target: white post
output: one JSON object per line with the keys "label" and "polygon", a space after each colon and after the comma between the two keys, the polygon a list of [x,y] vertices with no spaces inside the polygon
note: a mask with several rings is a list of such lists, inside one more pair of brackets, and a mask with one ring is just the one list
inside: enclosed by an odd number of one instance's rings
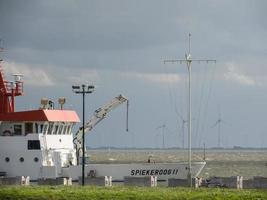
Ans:
{"label": "white post", "polygon": [[191,164],[191,130],[192,127],[191,122],[191,62],[190,57],[189,59],[190,53],[186,59],[187,60],[188,74],[188,91],[189,89],[188,98],[188,124],[189,122],[188,129],[188,176],[190,187],[192,187],[192,181]]}
{"label": "white post", "polygon": [[191,162],[191,138],[192,132],[191,115],[191,61],[192,63],[190,51],[191,42],[190,39],[191,35],[189,32],[189,44],[188,55],[186,55],[186,62],[188,70],[188,124],[189,122],[188,127],[188,175],[189,183],[190,187],[192,187],[192,183]]}

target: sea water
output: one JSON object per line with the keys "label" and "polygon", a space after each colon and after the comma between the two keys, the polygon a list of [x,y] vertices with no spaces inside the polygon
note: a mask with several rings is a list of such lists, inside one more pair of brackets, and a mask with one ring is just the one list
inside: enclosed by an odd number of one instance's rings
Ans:
{"label": "sea water", "polygon": [[[263,176],[267,177],[267,150],[206,150],[204,155],[204,150],[192,150],[192,161],[201,161],[205,160],[207,163],[200,176],[205,178],[217,176],[227,177],[232,176],[243,176],[245,180],[251,178],[254,176]],[[140,163],[147,162],[149,157],[152,162],[173,162],[188,161],[188,152],[185,150],[136,150],[137,149],[132,150],[126,149],[128,150],[100,149],[102,150],[89,149],[88,153],[90,156],[90,163]]]}

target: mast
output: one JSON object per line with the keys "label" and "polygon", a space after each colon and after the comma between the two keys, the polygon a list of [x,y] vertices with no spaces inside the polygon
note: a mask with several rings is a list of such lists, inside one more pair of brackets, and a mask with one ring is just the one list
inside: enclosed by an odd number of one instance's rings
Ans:
{"label": "mast", "polygon": [[[14,112],[15,110],[15,96],[21,96],[23,93],[23,83],[21,80],[22,74],[15,74],[13,75],[15,80],[13,81],[6,81],[4,77],[4,73],[2,68],[1,63],[3,60],[4,59],[0,58],[0,113],[5,113]],[[3,47],[0,47],[0,52],[3,52]],[[0,38],[0,44],[2,40]]]}
{"label": "mast", "polygon": [[190,185],[192,188],[192,183],[191,163],[192,154],[191,149],[191,141],[192,131],[191,114],[191,64],[192,62],[190,52],[190,39],[191,35],[189,32],[189,51],[187,56],[186,54],[186,62],[188,70],[188,97],[189,95],[188,104],[188,124],[189,122],[188,131],[188,171],[188,177],[190,180]]}
{"label": "mast", "polygon": [[186,64],[188,71],[188,178],[189,184],[192,188],[192,149],[191,144],[192,138],[192,119],[191,114],[192,116],[191,107],[192,109],[191,102],[191,66],[192,62],[197,62],[199,63],[204,62],[208,63],[211,62],[215,62],[216,64],[216,60],[206,59],[192,59],[191,54],[191,33],[189,33],[188,48],[188,53],[185,54],[185,59],[178,59],[164,60],[164,64],[167,63],[175,63],[179,62],[182,63],[186,63]]}

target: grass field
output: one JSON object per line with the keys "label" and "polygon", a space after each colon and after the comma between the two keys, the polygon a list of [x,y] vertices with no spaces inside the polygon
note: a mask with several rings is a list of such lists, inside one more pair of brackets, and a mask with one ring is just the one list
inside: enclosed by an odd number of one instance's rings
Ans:
{"label": "grass field", "polygon": [[199,200],[203,199],[214,200],[228,199],[241,200],[267,200],[267,190],[241,190],[209,188],[194,189],[184,188],[172,188],[158,187],[154,188],[134,187],[112,187],[108,188],[87,186],[83,187],[77,186],[68,187],[60,186],[28,186],[24,187],[6,186],[0,186],[0,199],[3,200],[51,200],[83,200],[88,199],[92,200],[97,199],[105,199],[124,200],[128,199],[132,200],[135,199],[150,200],[148,199],[155,200],[182,199]]}

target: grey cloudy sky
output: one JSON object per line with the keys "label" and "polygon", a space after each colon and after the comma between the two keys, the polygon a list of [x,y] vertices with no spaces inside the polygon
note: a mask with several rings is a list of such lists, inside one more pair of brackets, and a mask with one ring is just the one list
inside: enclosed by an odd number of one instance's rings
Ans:
{"label": "grey cloudy sky", "polygon": [[267,101],[267,37],[267,2],[263,0],[227,0],[223,1],[209,0],[200,1],[120,0],[90,0],[86,1],[78,0],[37,1],[31,0],[0,0],[0,33],[5,51],[1,55],[4,59],[5,74],[23,73],[25,82],[25,96],[17,99],[17,110],[38,108],[40,97],[46,96],[55,100],[62,95],[68,98],[68,108],[76,109],[81,117],[81,98],[72,94],[71,84],[90,83],[99,86],[94,93],[87,97],[87,118],[97,108],[118,94],[123,94],[130,99],[130,131],[125,133],[125,106],[115,110],[109,117],[95,128],[86,141],[89,146],[109,146],[162,147],[162,130],[156,128],[166,123],[165,135],[166,147],[182,146],[182,121],[180,116],[186,118],[187,96],[186,82],[187,72],[185,66],[178,64],[163,64],[162,58],[183,58],[188,46],[188,33],[192,33],[192,58],[204,58],[217,59],[217,64],[193,64],[193,147],[202,146],[204,142],[209,147],[217,146],[218,134],[218,127],[211,128],[218,119],[220,114],[225,123],[221,125],[221,146],[230,147],[235,145],[259,147],[267,147],[266,105]]}

